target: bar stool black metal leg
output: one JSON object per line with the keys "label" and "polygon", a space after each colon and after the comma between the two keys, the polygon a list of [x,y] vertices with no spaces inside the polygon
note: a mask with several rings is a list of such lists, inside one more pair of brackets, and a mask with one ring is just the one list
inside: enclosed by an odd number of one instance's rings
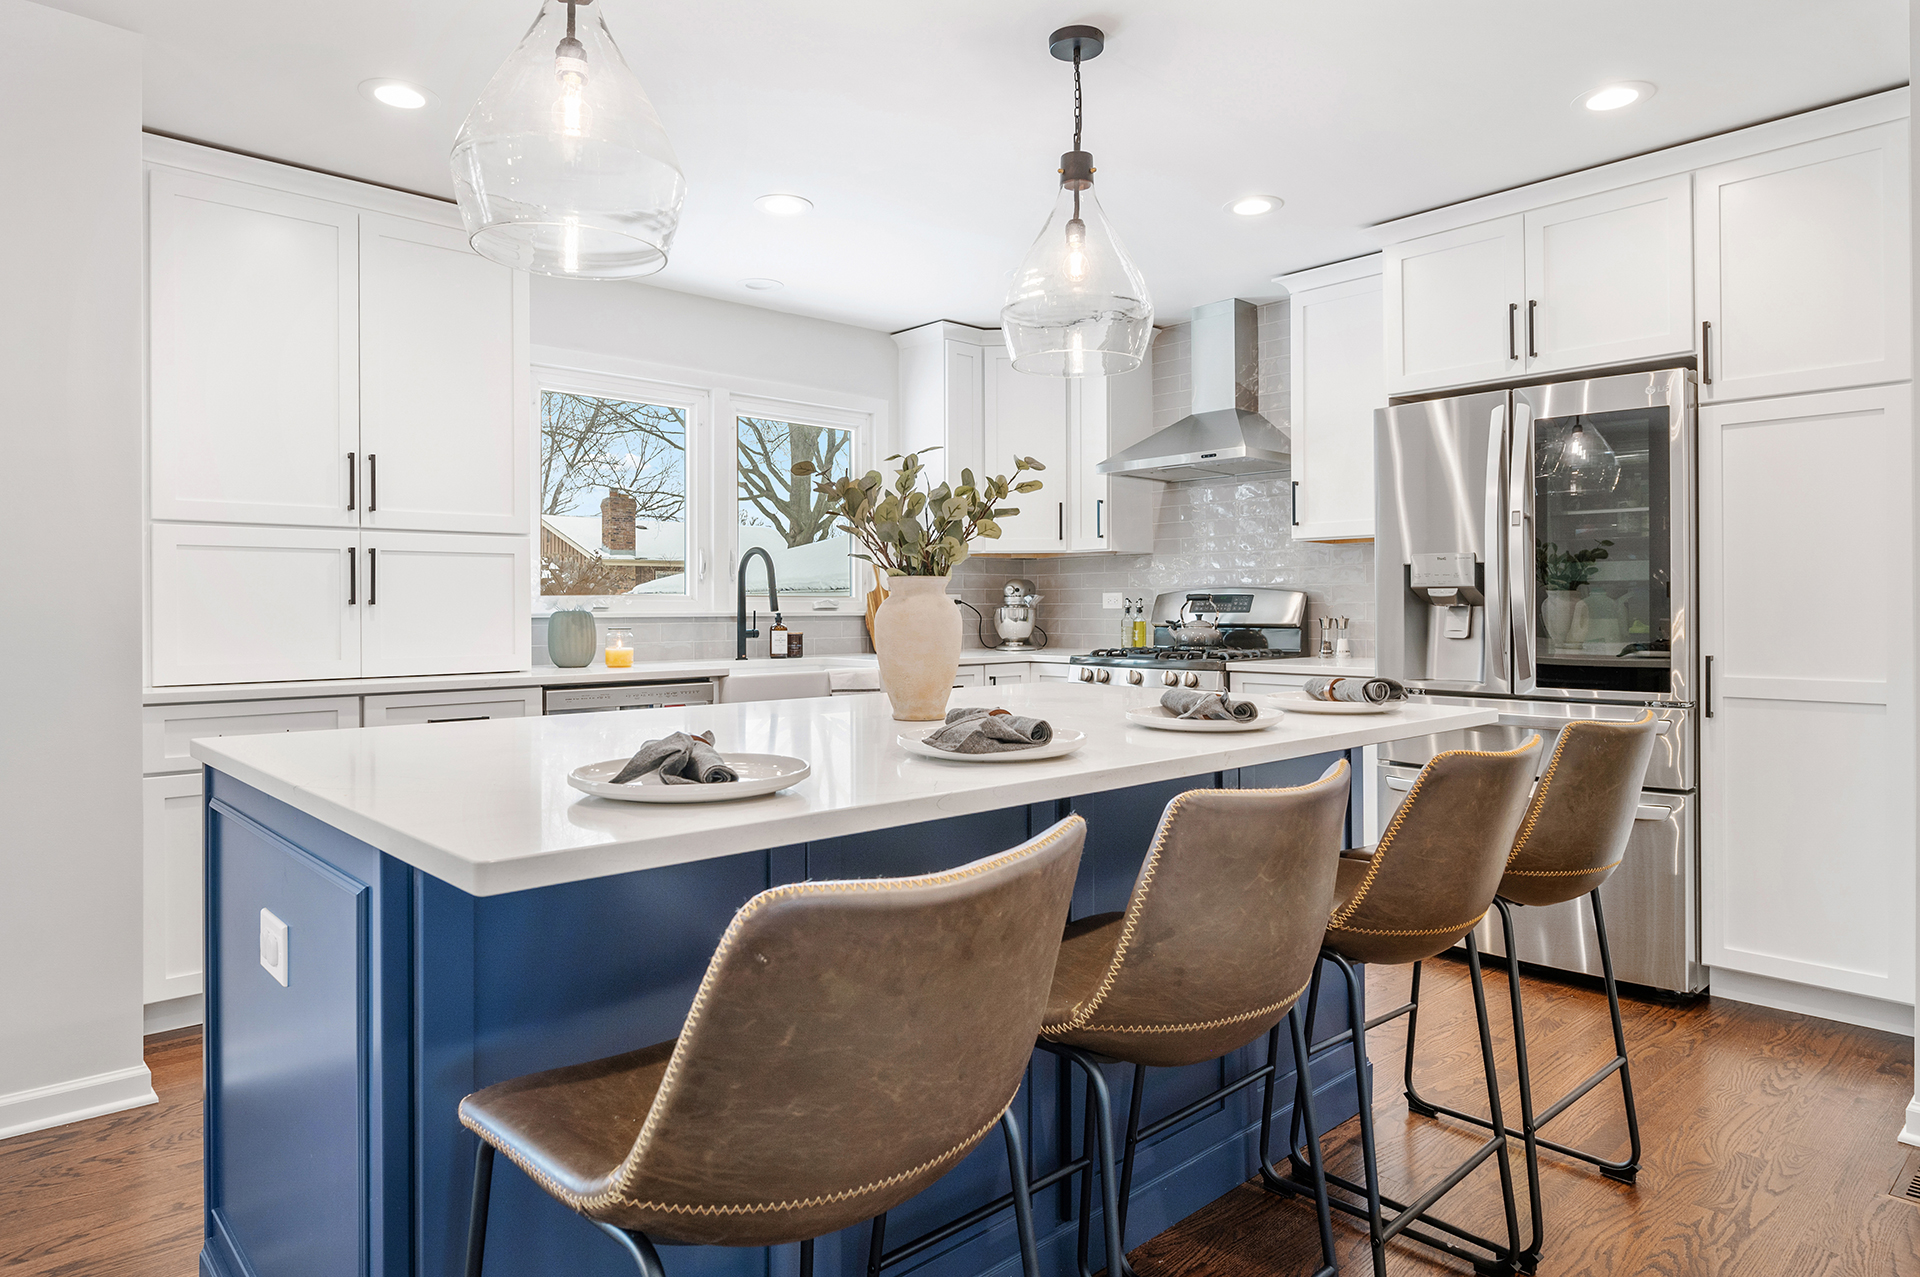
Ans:
{"label": "bar stool black metal leg", "polygon": [[1119,1233],[1124,1245],[1130,1202],[1135,1156],[1138,1144],[1146,1067],[1135,1064],[1133,1071],[1128,1119],[1124,1139],[1118,1193]]}
{"label": "bar stool black metal leg", "polygon": [[481,1277],[482,1272],[490,1201],[490,1187],[495,1151],[487,1141],[481,1139],[476,1159],[471,1201],[465,1272],[466,1277]]}
{"label": "bar stool black metal leg", "polygon": [[[1337,1277],[1338,1263],[1331,1225],[1331,1213],[1313,1098],[1308,1053],[1298,1007],[1289,1010],[1286,1021],[1291,1036],[1296,1078],[1294,1109],[1303,1115],[1312,1191],[1320,1234],[1323,1264],[1312,1277]],[[1276,1025],[1269,1036],[1269,1064],[1272,1070],[1267,1078],[1260,1141],[1260,1175],[1269,1188],[1297,1195],[1300,1186],[1280,1176],[1271,1156],[1270,1145],[1274,1094],[1278,1060],[1280,1025]],[[1298,1149],[1289,1149],[1289,1160],[1298,1166]]]}
{"label": "bar stool black metal leg", "polygon": [[800,1277],[813,1277],[815,1256],[814,1239],[805,1239],[800,1244],[799,1257],[800,1261],[799,1266]]}
{"label": "bar stool black metal leg", "polygon": [[1624,1162],[1615,1163],[1588,1157],[1607,1177],[1629,1185],[1635,1183],[1642,1154],[1642,1146],[1632,1085],[1618,992],[1599,890],[1595,890],[1589,894],[1603,968],[1603,978],[1608,1000],[1630,1142],[1629,1158]]}
{"label": "bar stool black metal leg", "polygon": [[[1091,1161],[1085,1173],[1089,1181],[1097,1168],[1100,1173],[1106,1237],[1108,1277],[1136,1277],[1125,1257],[1120,1222],[1111,1094],[1098,1062],[1093,1056],[1079,1049],[1055,1044],[1047,1048],[1073,1061],[1087,1079],[1087,1100],[1093,1147],[1098,1149],[1097,1167]],[[1079,1265],[1082,1277],[1093,1277],[1087,1246],[1090,1224],[1088,1181],[1083,1181],[1081,1224],[1082,1245]]]}
{"label": "bar stool black metal leg", "polygon": [[1495,1153],[1501,1184],[1504,1211],[1509,1241],[1507,1257],[1517,1267],[1520,1252],[1519,1229],[1512,1171],[1506,1142],[1499,1083],[1477,943],[1471,930],[1464,937],[1475,1003],[1492,1128],[1500,1142]]}
{"label": "bar stool black metal leg", "polygon": [[1508,987],[1515,1048],[1517,1081],[1522,1121],[1521,1128],[1529,1196],[1530,1244],[1518,1256],[1521,1269],[1530,1274],[1536,1270],[1543,1242],[1544,1226],[1536,1125],[1533,1105],[1516,938],[1510,903],[1496,896],[1495,905],[1501,914],[1503,939],[1508,965]]}
{"label": "bar stool black metal leg", "polygon": [[1411,985],[1409,999],[1411,1006],[1408,1016],[1407,1040],[1404,1063],[1404,1094],[1410,1110],[1422,1116],[1433,1118],[1441,1111],[1418,1095],[1413,1078],[1421,985],[1422,963],[1416,961],[1412,964]]}
{"label": "bar stool black metal leg", "polygon": [[[1001,1119],[1014,1197],[1013,1204],[1025,1277],[1041,1277],[1025,1153],[1017,1120],[1009,1107]],[[804,1254],[808,1263],[802,1277],[810,1277],[811,1242],[807,1242]]]}
{"label": "bar stool black metal leg", "polygon": [[592,1221],[604,1232],[618,1242],[635,1262],[642,1277],[665,1277],[663,1266],[651,1241],[642,1233],[626,1230],[614,1225],[598,1221]]}
{"label": "bar stool black metal leg", "polygon": [[886,1216],[884,1212],[873,1218],[870,1228],[870,1239],[867,1272],[869,1277],[880,1277],[885,1246]]}
{"label": "bar stool black metal leg", "polygon": [[1351,1040],[1363,1153],[1363,1169],[1371,1254],[1376,1277],[1386,1277],[1384,1223],[1379,1183],[1377,1150],[1372,1113],[1372,1090],[1366,1055],[1366,1020],[1358,975],[1344,957],[1331,953],[1332,959],[1339,967],[1346,981],[1349,1020],[1352,1027]]}
{"label": "bar stool black metal leg", "polygon": [[[1325,965],[1324,959],[1315,964],[1309,987],[1304,1025],[1306,1037],[1311,1053],[1312,1031],[1316,1020],[1319,998]],[[1289,1142],[1290,1160],[1296,1179],[1303,1172],[1297,1152],[1301,1145],[1300,1130],[1303,1113],[1296,1093],[1296,1102],[1289,1124]],[[1301,1077],[1296,1077],[1296,1092],[1301,1084]]]}

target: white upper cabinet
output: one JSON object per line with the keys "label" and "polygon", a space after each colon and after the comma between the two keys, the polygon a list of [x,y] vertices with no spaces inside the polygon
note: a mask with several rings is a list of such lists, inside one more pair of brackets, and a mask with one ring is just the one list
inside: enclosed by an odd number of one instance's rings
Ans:
{"label": "white upper cabinet", "polygon": [[1742,399],[1901,381],[1911,376],[1907,122],[1898,121],[1778,149],[1702,170],[1695,175],[1697,285],[1699,298],[1701,395],[1704,400]]}
{"label": "white upper cabinet", "polygon": [[1012,479],[1015,456],[1038,459],[1047,469],[1029,476],[1043,482],[1041,491],[1011,496],[1006,504],[1022,513],[1002,521],[1003,536],[974,543],[974,552],[996,556],[1150,551],[1157,484],[1098,475],[1097,464],[1151,432],[1152,371],[1150,361],[1129,374],[1073,380],[1015,372],[998,331],[939,321],[899,333],[901,414],[892,451],[921,453],[933,482],[959,482],[962,470],[971,469],[979,480],[1001,473]]}
{"label": "white upper cabinet", "polygon": [[361,674],[368,677],[433,673],[446,674],[512,671],[531,667],[531,628],[525,613],[532,570],[525,538],[367,531],[362,540],[363,571],[360,612]]}
{"label": "white upper cabinet", "polygon": [[460,229],[365,212],[360,215],[360,360],[362,523],[368,528],[521,533],[527,531],[531,454],[527,335],[527,276],[479,258]]}
{"label": "white upper cabinet", "polygon": [[1373,415],[1387,404],[1382,347],[1382,259],[1375,255],[1283,277],[1290,294],[1290,399],[1294,540],[1367,540],[1374,535]]}
{"label": "white upper cabinet", "polygon": [[156,168],[149,175],[151,510],[153,518],[341,527],[358,522],[349,500],[349,453],[356,451],[359,428],[357,213],[349,207],[257,185]]}
{"label": "white upper cabinet", "polygon": [[1691,230],[1690,179],[1683,174],[1549,206],[1524,215],[1526,301],[1523,308],[1525,371],[1528,375],[1685,355],[1692,349]]}
{"label": "white upper cabinet", "polygon": [[359,603],[362,592],[357,530],[154,523],[151,528],[151,655],[153,684],[166,685],[352,677],[361,674]]}
{"label": "white upper cabinet", "polygon": [[982,481],[1001,473],[1013,480],[1015,457],[1031,457],[1043,464],[1045,471],[1020,477],[1042,481],[1042,491],[1009,496],[1008,504],[1022,513],[1000,521],[1002,536],[979,547],[995,554],[1058,553],[1068,548],[1066,507],[1071,484],[1068,411],[1068,379],[1022,373],[1014,369],[1010,355],[1003,348],[986,351],[982,445],[977,477]]}
{"label": "white upper cabinet", "polygon": [[1516,375],[1522,367],[1519,314],[1525,295],[1523,218],[1516,215],[1430,235],[1387,247],[1382,256],[1386,349],[1386,390],[1395,394],[1502,380]]}
{"label": "white upper cabinet", "polygon": [[[1068,492],[1067,550],[1074,552],[1148,553],[1152,552],[1159,482],[1099,474],[1098,464],[1149,435],[1152,429],[1152,367],[1149,359],[1129,373],[1068,380],[1070,473],[1059,477]],[[1045,498],[1048,489],[1032,495]]]}

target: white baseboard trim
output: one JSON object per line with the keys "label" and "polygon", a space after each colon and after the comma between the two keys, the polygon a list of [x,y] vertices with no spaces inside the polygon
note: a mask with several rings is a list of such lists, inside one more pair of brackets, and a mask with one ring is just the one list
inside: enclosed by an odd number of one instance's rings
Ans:
{"label": "white baseboard trim", "polygon": [[0,1140],[11,1137],[158,1102],[147,1067],[142,1065],[0,1096]]}
{"label": "white baseboard trim", "polygon": [[1905,1125],[1898,1138],[1899,1142],[1920,1147],[1920,1094],[1915,1099],[1910,1103],[1906,1111]]}
{"label": "white baseboard trim", "polygon": [[1915,1032],[1915,1011],[1912,1005],[1715,967],[1711,972],[1710,991],[1714,998],[1746,1003],[1894,1033],[1911,1038]]}
{"label": "white baseboard trim", "polygon": [[150,1035],[202,1024],[204,1020],[204,994],[193,994],[177,998],[145,1004],[143,1034]]}

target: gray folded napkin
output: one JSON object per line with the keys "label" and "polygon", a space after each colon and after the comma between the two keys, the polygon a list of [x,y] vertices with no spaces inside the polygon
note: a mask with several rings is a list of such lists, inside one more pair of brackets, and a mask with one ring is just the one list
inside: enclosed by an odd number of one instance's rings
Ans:
{"label": "gray folded napkin", "polygon": [[1379,677],[1356,678],[1350,677],[1310,678],[1302,689],[1309,698],[1325,701],[1381,704],[1407,699],[1407,689],[1396,680]]}
{"label": "gray folded napkin", "polygon": [[965,754],[979,754],[1019,751],[1050,743],[1053,734],[1050,724],[1044,720],[1014,715],[1006,710],[973,707],[949,710],[944,724],[923,738],[927,745],[944,751]]}
{"label": "gray folded napkin", "polygon": [[1163,707],[1181,719],[1252,722],[1259,716],[1258,708],[1249,701],[1231,699],[1221,692],[1175,689],[1164,692],[1160,702]]}
{"label": "gray folded napkin", "polygon": [[657,770],[664,784],[706,784],[735,782],[739,777],[715,749],[713,732],[709,731],[694,735],[679,731],[667,737],[646,742],[609,783],[626,784]]}

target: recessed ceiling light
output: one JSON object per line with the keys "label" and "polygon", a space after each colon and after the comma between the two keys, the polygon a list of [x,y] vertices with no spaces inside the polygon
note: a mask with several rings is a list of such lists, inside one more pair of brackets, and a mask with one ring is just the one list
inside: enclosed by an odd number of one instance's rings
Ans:
{"label": "recessed ceiling light", "polygon": [[362,96],[386,106],[406,110],[415,110],[427,106],[432,100],[432,95],[418,86],[401,80],[384,78],[362,81],[359,87]]}
{"label": "recessed ceiling light", "polygon": [[1614,111],[1644,101],[1657,93],[1656,86],[1649,82],[1639,81],[1630,81],[1611,84],[1584,93],[1575,99],[1575,105],[1597,112]]}
{"label": "recessed ceiling light", "polygon": [[759,291],[778,289],[784,286],[781,281],[768,278],[751,278],[742,281],[742,285],[747,289]]}
{"label": "recessed ceiling light", "polygon": [[1228,203],[1227,209],[1237,215],[1251,217],[1263,215],[1281,207],[1285,201],[1273,196],[1256,194],[1240,197]]}
{"label": "recessed ceiling light", "polygon": [[770,215],[784,217],[798,216],[811,210],[813,206],[811,201],[801,196],[783,193],[773,193],[760,196],[754,202],[760,210]]}

